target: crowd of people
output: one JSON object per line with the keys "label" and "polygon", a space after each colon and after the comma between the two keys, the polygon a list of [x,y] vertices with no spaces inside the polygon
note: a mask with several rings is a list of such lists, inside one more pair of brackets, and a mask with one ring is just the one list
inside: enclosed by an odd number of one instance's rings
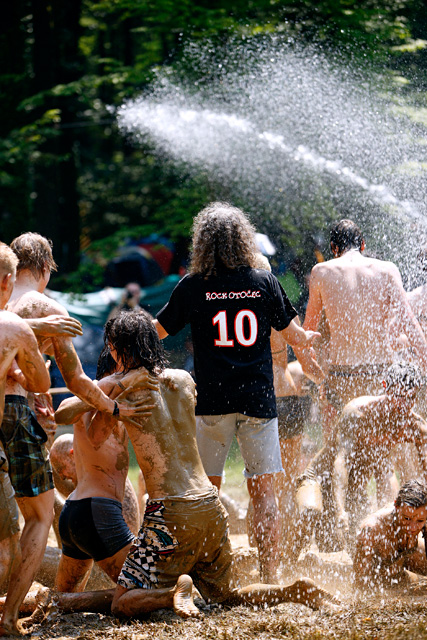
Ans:
{"label": "crowd of people", "polygon": [[[33,598],[30,588],[43,557],[52,523],[62,549],[53,596],[63,611],[109,611],[120,617],[132,617],[161,608],[172,608],[181,618],[202,616],[193,599],[194,587],[207,603],[270,605],[288,601],[333,611],[339,601],[307,578],[280,585],[280,576],[297,561],[302,542],[315,536],[319,547],[347,548],[353,559],[355,589],[389,588],[410,584],[427,574],[427,555],[422,536],[427,530],[427,432],[424,376],[427,366],[427,345],[421,324],[427,298],[421,288],[408,296],[395,264],[364,256],[365,239],[355,223],[345,218],[331,228],[331,260],[317,264],[311,272],[308,303],[303,325],[266,260],[256,249],[255,229],[242,210],[218,201],[204,208],[194,219],[191,266],[155,319],[136,304],[113,313],[104,327],[104,348],[99,357],[96,381],[86,377],[71,340],[82,332],[81,324],[44,293],[52,270],[56,269],[50,241],[36,233],[23,233],[8,246],[0,243],[0,516],[0,581],[4,591],[0,635],[20,635],[35,622],[51,596]],[[227,515],[219,495],[226,458],[235,435],[241,452],[250,500],[252,538],[258,550],[260,582],[240,588],[232,587],[232,552]],[[180,331],[188,324],[191,328],[195,375],[169,368],[161,340]],[[318,402],[324,446],[302,469],[302,439],[314,395]],[[72,396],[63,401],[55,413],[46,397],[51,382],[43,354],[53,355]],[[128,477],[130,439],[145,485],[146,500],[138,501]],[[85,591],[94,562],[117,584],[113,589]],[[50,439],[53,424],[74,425],[73,434]],[[17,620],[29,602],[37,611],[26,621]],[[376,497],[367,493],[371,478],[375,479]],[[288,345],[297,359],[288,364]],[[401,445],[406,445],[405,455],[397,455]],[[18,506],[24,521],[20,532]],[[322,520],[324,537],[318,536]]]}

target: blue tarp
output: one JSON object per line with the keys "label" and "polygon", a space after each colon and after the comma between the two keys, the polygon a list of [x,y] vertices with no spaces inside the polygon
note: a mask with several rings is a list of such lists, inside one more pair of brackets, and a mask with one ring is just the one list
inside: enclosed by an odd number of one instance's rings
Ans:
{"label": "blue tarp", "polygon": [[[49,290],[48,295],[65,307],[70,315],[81,321],[83,325],[92,325],[102,328],[114,306],[118,304],[123,293],[123,288],[107,287],[99,291],[91,293],[78,295],[70,293],[65,293]],[[154,286],[143,288],[141,292],[141,299],[140,304],[154,316],[167,302],[174,287],[180,279],[180,275],[173,274],[166,277]]]}

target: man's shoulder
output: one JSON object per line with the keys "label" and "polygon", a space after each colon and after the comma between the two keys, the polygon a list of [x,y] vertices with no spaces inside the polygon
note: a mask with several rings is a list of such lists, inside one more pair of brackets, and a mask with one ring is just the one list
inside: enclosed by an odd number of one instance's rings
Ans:
{"label": "man's shoulder", "polygon": [[161,372],[160,379],[161,383],[167,387],[173,384],[181,386],[184,385],[189,385],[193,387],[195,386],[194,380],[190,374],[186,371],[182,369],[176,369],[168,368]]}
{"label": "man's shoulder", "polygon": [[383,532],[387,529],[391,522],[394,507],[387,506],[369,515],[361,522],[358,537],[363,537],[368,538],[376,535],[381,532]]}
{"label": "man's shoulder", "polygon": [[18,337],[30,335],[34,335],[28,325],[20,316],[13,312],[5,310],[0,313],[0,319],[1,333],[3,336],[7,332]]}
{"label": "man's shoulder", "polygon": [[10,304],[11,310],[22,318],[42,318],[52,314],[68,316],[67,310],[60,304],[43,293],[34,290],[25,292],[20,295],[18,290],[18,296],[12,296]]}

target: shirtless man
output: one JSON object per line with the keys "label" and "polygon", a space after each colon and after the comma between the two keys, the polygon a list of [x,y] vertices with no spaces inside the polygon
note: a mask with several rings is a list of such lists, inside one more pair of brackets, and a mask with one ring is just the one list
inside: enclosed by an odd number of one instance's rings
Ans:
{"label": "shirtless man", "polygon": [[[116,582],[122,566],[139,527],[139,516],[136,496],[133,490],[133,504],[135,513],[130,515],[136,530],[132,532],[125,520],[122,505],[124,499],[129,464],[128,435],[120,420],[114,424],[111,434],[103,444],[94,448],[87,435],[87,430],[94,413],[90,406],[74,396],[62,402],[55,415],[58,424],[74,424],[74,435],[59,436],[66,440],[58,444],[63,454],[61,462],[61,474],[69,478],[75,486],[65,503],[59,519],[59,531],[62,542],[62,552],[55,584],[56,590],[62,592],[83,591],[89,578],[94,561]],[[106,376],[115,370],[115,364],[107,350],[103,349],[98,360],[97,377],[101,388],[112,389]]]}
{"label": "shirtless man", "polygon": [[[231,590],[231,548],[229,539],[226,513],[219,500],[217,490],[210,482],[204,471],[197,447],[195,417],[195,384],[190,375],[183,370],[166,370],[167,377],[172,383],[165,384],[160,376],[159,391],[151,394],[156,405],[151,415],[141,427],[125,421],[140,467],[146,480],[149,497],[142,528],[123,566],[112,604],[112,612],[120,616],[131,616],[161,608],[170,607],[183,617],[196,617],[201,614],[192,601],[192,576],[202,596],[210,601],[258,604],[294,601],[314,607],[327,606],[328,595],[314,586],[310,580],[301,580],[288,587],[268,585],[254,585],[243,589]],[[119,372],[134,369],[137,375],[146,369],[153,374],[161,374],[166,364],[162,346],[151,318],[146,312],[125,312],[106,323],[105,334],[111,354],[117,363]],[[108,416],[98,421],[96,415],[89,428],[89,435],[95,446],[99,446],[109,435],[112,425]]]}
{"label": "shirtless man", "polygon": [[[329,371],[324,387],[325,396],[331,405],[333,419],[348,401],[356,397],[379,393],[384,371],[393,360],[393,351],[390,343],[389,326],[395,315],[401,333],[405,333],[410,344],[417,354],[423,369],[427,369],[427,345],[420,327],[409,306],[398,269],[393,263],[362,256],[365,244],[361,231],[353,221],[345,219],[331,227],[331,249],[335,259],[315,265],[311,272],[308,302],[304,324],[305,329],[317,330],[323,309],[330,329],[329,354]],[[326,428],[326,438],[330,431]]]}
{"label": "shirtless man", "polygon": [[[9,470],[19,506],[25,521],[20,541],[22,556],[21,562],[17,563],[12,573],[0,629],[0,635],[18,633],[17,623],[19,607],[24,598],[41,563],[44,553],[49,530],[52,523],[54,496],[51,468],[45,446],[46,435],[29,408],[25,391],[19,382],[9,379],[6,388],[5,409],[1,430],[1,437],[9,463]],[[49,281],[51,270],[56,268],[51,249],[51,244],[46,238],[34,233],[26,233],[15,239],[10,246],[19,259],[15,286],[9,302],[9,309],[22,318],[41,318],[53,314],[69,316],[64,308],[43,293]],[[118,403],[105,395],[84,373],[69,336],[53,336],[51,341],[56,362],[69,389],[92,406],[115,415],[134,415],[141,407]],[[16,432],[22,429],[21,436]]]}
{"label": "shirtless man", "polygon": [[[27,323],[14,314],[5,310],[13,289],[18,261],[15,255],[7,245],[0,243],[0,349],[1,353],[0,368],[0,420],[3,420],[6,379],[11,366],[16,363],[25,382],[26,389],[30,391],[47,391],[50,384],[50,379],[43,359],[38,349],[36,338]],[[19,562],[20,551],[19,544],[19,535],[18,512],[13,490],[8,473],[8,461],[0,444],[0,584],[3,588],[7,582],[12,565]]]}
{"label": "shirtless man", "polygon": [[427,513],[427,487],[414,479],[402,485],[393,507],[387,507],[376,512],[364,520],[356,540],[356,550],[353,567],[356,585],[364,594],[367,588],[372,590],[389,589],[395,587],[404,587],[419,581],[419,575],[427,576],[427,562],[425,540]]}

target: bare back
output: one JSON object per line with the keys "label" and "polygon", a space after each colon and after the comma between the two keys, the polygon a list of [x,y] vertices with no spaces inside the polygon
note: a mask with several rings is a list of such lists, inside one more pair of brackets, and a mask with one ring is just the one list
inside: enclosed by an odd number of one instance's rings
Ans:
{"label": "bare back", "polygon": [[369,364],[388,363],[392,361],[392,352],[389,336],[389,326],[395,312],[399,297],[404,298],[403,288],[397,267],[393,263],[365,257],[357,250],[349,250],[340,257],[315,266],[312,271],[310,286],[310,298],[307,310],[305,328],[312,328],[313,316],[317,316],[323,307],[330,329],[329,358],[330,364],[348,365],[353,366]]}
{"label": "bare back", "polygon": [[72,500],[78,500],[95,496],[113,499],[122,502],[124,497],[126,480],[129,466],[128,439],[126,430],[120,421],[115,423],[112,433],[100,446],[94,447],[87,436],[87,427],[94,412],[88,411],[74,424],[74,439],[73,444],[76,473],[78,482],[76,488],[68,498]]}
{"label": "bare back", "polygon": [[[67,311],[62,306],[44,294],[34,290],[21,292],[19,285],[15,285],[15,287],[8,305],[8,310],[24,319],[46,317],[53,314],[64,315],[68,315]],[[51,340],[55,353],[65,353],[70,349],[74,351],[71,338],[63,337],[59,337]],[[22,395],[26,395],[26,391],[16,381],[8,380],[6,392],[10,394]],[[43,345],[46,346],[45,340]]]}
{"label": "bare back", "polygon": [[[152,415],[138,427],[126,421],[126,427],[135,451],[138,463],[146,481],[147,491],[151,499],[158,499],[170,496],[195,496],[211,490],[212,486],[204,471],[197,447],[196,439],[195,406],[195,384],[191,376],[186,371],[167,369],[159,379],[160,385],[158,392],[152,391],[152,398],[156,406],[152,411]],[[130,400],[137,399],[138,392],[128,396]],[[161,379],[168,377],[167,381]],[[146,371],[141,369],[141,374]]]}

